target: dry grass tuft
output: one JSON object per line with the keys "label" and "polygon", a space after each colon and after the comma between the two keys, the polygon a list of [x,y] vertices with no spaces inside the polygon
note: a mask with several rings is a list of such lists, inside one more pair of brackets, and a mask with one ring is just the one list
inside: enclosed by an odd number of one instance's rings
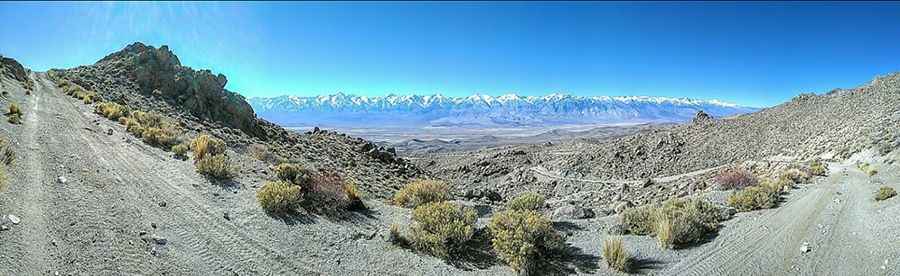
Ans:
{"label": "dry grass tuft", "polygon": [[606,239],[603,243],[602,254],[607,266],[612,269],[623,272],[629,271],[631,259],[624,246],[624,243],[621,237],[612,237]]}
{"label": "dry grass tuft", "polygon": [[827,174],[827,165],[820,160],[817,159],[810,162],[808,170],[809,174],[815,176],[826,176]]}
{"label": "dry grass tuft", "polygon": [[789,182],[766,180],[762,185],[746,188],[742,190],[733,192],[727,199],[727,204],[739,211],[743,212],[761,209],[766,209],[775,207],[780,198],[780,194],[784,186]]}
{"label": "dry grass tuft", "polygon": [[257,192],[257,200],[262,208],[269,213],[282,213],[290,211],[294,208],[299,205],[302,198],[301,187],[282,181],[266,182]]}
{"label": "dry grass tuft", "polygon": [[19,106],[15,103],[11,103],[8,107],[8,112],[5,114],[8,118],[8,122],[14,124],[21,124],[22,116],[23,116],[23,112]]}
{"label": "dry grass tuft", "polygon": [[313,176],[313,172],[303,167],[302,165],[293,163],[283,163],[274,167],[275,174],[280,180],[291,182],[297,185],[308,187],[310,183]]}
{"label": "dry grass tuft", "polygon": [[113,102],[104,102],[99,104],[95,108],[95,113],[99,114],[111,120],[118,120],[123,117],[127,117],[129,112],[128,112],[127,108],[123,106]]}
{"label": "dry grass tuft", "polygon": [[180,143],[171,147],[171,150],[177,158],[182,159],[186,159],[188,155],[186,155],[189,150],[189,144],[184,143]]}
{"label": "dry grass tuft", "polygon": [[867,175],[869,176],[873,176],[879,172],[870,164],[868,163],[858,163],[857,166],[859,169]]}
{"label": "dry grass tuft", "polygon": [[713,204],[701,199],[670,199],[658,205],[649,205],[626,210],[622,217],[623,224],[627,227],[630,233],[641,235],[655,234],[661,248],[672,248],[690,244],[701,240],[708,234],[716,231],[720,221],[728,219],[723,211]]}
{"label": "dry grass tuft", "polygon": [[445,201],[450,199],[449,188],[444,182],[436,180],[415,180],[396,193],[393,199],[393,203],[396,205],[408,208],[413,208],[428,203]]}

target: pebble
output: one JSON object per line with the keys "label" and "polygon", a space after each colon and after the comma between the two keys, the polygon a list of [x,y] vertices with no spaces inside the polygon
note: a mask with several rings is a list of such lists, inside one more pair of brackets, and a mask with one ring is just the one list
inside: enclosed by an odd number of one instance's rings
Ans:
{"label": "pebble", "polygon": [[231,220],[230,213],[228,212],[224,212],[223,214],[223,218],[227,220]]}
{"label": "pebble", "polygon": [[57,179],[58,183],[62,184],[66,184],[67,183],[67,179],[63,176],[59,176]]}
{"label": "pebble", "polygon": [[800,248],[801,253],[806,253],[810,251],[811,250],[808,244],[809,243],[804,243]]}
{"label": "pebble", "polygon": [[159,207],[166,207],[167,205],[168,204],[164,201],[162,201],[158,203]]}
{"label": "pebble", "polygon": [[167,243],[167,239],[164,237],[154,235],[154,236],[151,237],[151,240],[155,243],[159,245],[166,245]]}
{"label": "pebble", "polygon": [[19,224],[22,221],[16,216],[11,214],[7,216],[7,217],[10,222],[15,225]]}

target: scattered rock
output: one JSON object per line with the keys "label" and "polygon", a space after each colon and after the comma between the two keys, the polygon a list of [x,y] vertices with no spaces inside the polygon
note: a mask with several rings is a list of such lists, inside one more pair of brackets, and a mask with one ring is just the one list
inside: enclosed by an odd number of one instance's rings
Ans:
{"label": "scattered rock", "polygon": [[113,131],[114,133],[113,129],[108,129],[107,134],[108,135],[113,135]]}
{"label": "scattered rock", "polygon": [[16,225],[20,223],[22,221],[16,216],[11,214],[7,216],[8,220],[14,225]]}
{"label": "scattered rock", "polygon": [[5,225],[0,225],[0,231],[4,231],[9,230],[9,227]]}
{"label": "scattered rock", "polygon": [[162,201],[158,203],[159,207],[166,207],[167,205],[168,204],[164,201]]}
{"label": "scattered rock", "polygon": [[567,205],[558,208],[552,212],[552,217],[555,219],[583,219],[592,218],[596,215],[591,209],[573,205]]}
{"label": "scattered rock", "polygon": [[800,248],[801,253],[806,253],[811,251],[811,249],[808,243],[803,243],[803,244]]}
{"label": "scattered rock", "polygon": [[622,213],[627,209],[633,207],[633,206],[630,202],[626,201],[621,202],[617,203],[616,204],[614,209],[617,214],[621,214]]}
{"label": "scattered rock", "polygon": [[617,223],[617,224],[612,225],[606,230],[607,234],[612,235],[622,235],[626,234],[627,230],[627,226],[621,223]]}
{"label": "scattered rock", "polygon": [[224,212],[223,214],[223,218],[230,221],[231,219],[230,213],[228,212]]}
{"label": "scattered rock", "polygon": [[157,236],[158,235],[153,235],[151,238],[151,239],[155,244],[162,245],[166,245],[168,241],[167,240],[165,237]]}
{"label": "scattered rock", "polygon": [[67,182],[67,178],[63,176],[59,176],[57,179],[58,183],[62,184],[66,184]]}

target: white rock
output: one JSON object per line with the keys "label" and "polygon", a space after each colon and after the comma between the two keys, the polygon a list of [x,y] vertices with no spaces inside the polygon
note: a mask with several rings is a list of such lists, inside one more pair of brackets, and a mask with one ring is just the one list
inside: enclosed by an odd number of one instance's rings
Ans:
{"label": "white rock", "polygon": [[16,216],[11,214],[7,216],[10,222],[11,222],[15,225],[19,224],[22,221]]}
{"label": "white rock", "polygon": [[808,244],[809,243],[804,243],[800,248],[801,253],[806,253],[810,251],[811,250]]}
{"label": "white rock", "polygon": [[57,180],[58,180],[58,183],[63,184],[67,183],[67,179],[63,176],[59,176]]}

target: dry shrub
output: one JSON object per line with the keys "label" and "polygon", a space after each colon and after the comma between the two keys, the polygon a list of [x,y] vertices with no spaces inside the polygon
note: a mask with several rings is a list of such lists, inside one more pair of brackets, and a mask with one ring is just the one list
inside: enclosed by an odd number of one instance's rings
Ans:
{"label": "dry shrub", "polygon": [[545,199],[542,195],[532,192],[526,192],[519,195],[513,199],[507,202],[506,207],[507,210],[518,210],[516,211],[532,210],[536,211],[544,207],[545,203]]}
{"label": "dry shrub", "polygon": [[2,164],[0,164],[0,191],[1,191],[5,190],[8,184],[7,183],[7,178],[6,165]]}
{"label": "dry shrub", "polygon": [[312,176],[309,183],[309,187],[305,195],[304,206],[308,211],[328,215],[342,215],[344,211],[349,210],[352,203],[345,190],[345,182],[341,176],[332,172],[320,172]]}
{"label": "dry shrub", "polygon": [[265,145],[261,144],[251,144],[247,149],[250,156],[258,160],[268,163],[272,163],[277,161],[276,157]]}
{"label": "dry shrub", "polygon": [[144,129],[141,136],[144,142],[151,145],[156,146],[168,147],[176,142],[176,131],[170,128],[162,129],[153,127],[149,127]]}
{"label": "dry shrub", "polygon": [[189,150],[189,145],[185,143],[181,143],[171,147],[171,150],[177,158],[183,159],[187,158],[187,155],[186,155]]}
{"label": "dry shrub", "polygon": [[269,213],[282,213],[290,211],[300,204],[302,198],[301,187],[282,181],[271,181],[264,184],[257,192],[257,200],[262,208]]}
{"label": "dry shrub", "polygon": [[879,172],[870,164],[868,163],[858,163],[857,166],[859,169],[867,175],[869,176],[873,176]]}
{"label": "dry shrub", "polygon": [[408,208],[414,208],[420,205],[428,203],[445,201],[450,199],[449,188],[444,182],[436,180],[415,180],[396,193],[393,199],[393,203],[396,205]]}
{"label": "dry shrub", "polygon": [[470,208],[466,208],[449,202],[432,202],[416,207],[413,212],[410,241],[415,249],[446,259],[457,252],[468,241],[472,238],[475,228],[476,212]]}
{"label": "dry shrub", "polygon": [[742,168],[737,167],[735,168],[726,168],[719,172],[713,179],[715,183],[725,190],[740,189],[758,184],[758,178],[751,172]]}
{"label": "dry shrub", "polygon": [[883,187],[880,187],[875,196],[875,201],[880,201],[888,199],[897,195],[897,193],[894,188],[886,186],[881,186]]}
{"label": "dry shrub", "polygon": [[662,248],[670,248],[685,245],[702,240],[708,234],[714,232],[718,228],[719,222],[728,219],[728,215],[715,205],[707,201],[699,199],[671,199],[657,205],[649,205],[626,210],[622,216],[622,222],[632,234],[644,235],[655,234]]}
{"label": "dry shrub", "polygon": [[602,254],[607,266],[612,269],[623,272],[627,272],[629,270],[631,259],[624,246],[624,243],[621,237],[613,237],[605,239],[603,243]]}
{"label": "dry shrub", "polygon": [[312,177],[314,173],[306,168],[299,164],[289,163],[283,163],[274,167],[274,170],[278,179],[289,182],[306,187],[310,184]]}
{"label": "dry shrub", "polygon": [[220,180],[224,179],[228,179],[232,177],[232,171],[233,169],[230,164],[228,157],[223,154],[217,154],[219,155],[214,155],[198,160],[195,164],[197,172],[211,178]]}
{"label": "dry shrub", "polygon": [[767,180],[763,185],[746,188],[742,190],[733,192],[727,199],[727,204],[732,207],[742,212],[755,210],[772,208],[776,206],[780,197],[780,193],[783,189],[782,182],[776,182]]}
{"label": "dry shrub", "polygon": [[397,245],[404,245],[407,243],[406,239],[402,236],[400,231],[400,227],[397,223],[392,223],[389,227],[389,240],[392,244]]}
{"label": "dry shrub", "polygon": [[537,261],[548,256],[553,252],[563,247],[564,241],[552,226],[551,221],[543,215],[535,211],[519,211],[507,210],[494,215],[488,225],[492,237],[492,247],[499,257],[521,274],[528,275],[535,267]]}
{"label": "dry shrub", "polygon": [[817,159],[810,162],[808,170],[809,174],[815,176],[825,176],[827,173],[827,165],[820,160]]}
{"label": "dry shrub", "polygon": [[361,193],[358,189],[357,185],[353,181],[349,181],[344,184],[343,188],[346,195],[349,201],[348,209],[353,210],[361,210],[366,208],[363,202]]}
{"label": "dry shrub", "polygon": [[128,117],[128,110],[123,106],[113,102],[104,102],[97,105],[95,109],[95,113],[99,114],[111,120],[118,120],[123,117]]}
{"label": "dry shrub", "polygon": [[8,122],[14,124],[21,124],[21,120],[23,115],[23,112],[19,106],[15,103],[11,103],[8,107],[8,112],[5,114],[8,118]]}
{"label": "dry shrub", "polygon": [[781,172],[779,176],[779,180],[784,179],[789,180],[793,184],[798,184],[809,183],[811,180],[811,175],[805,171],[797,168],[791,168]]}
{"label": "dry shrub", "polygon": [[217,155],[224,154],[226,147],[225,142],[219,139],[209,136],[211,135],[203,134],[191,140],[190,147],[193,153],[193,157],[195,161],[201,160],[208,155]]}

